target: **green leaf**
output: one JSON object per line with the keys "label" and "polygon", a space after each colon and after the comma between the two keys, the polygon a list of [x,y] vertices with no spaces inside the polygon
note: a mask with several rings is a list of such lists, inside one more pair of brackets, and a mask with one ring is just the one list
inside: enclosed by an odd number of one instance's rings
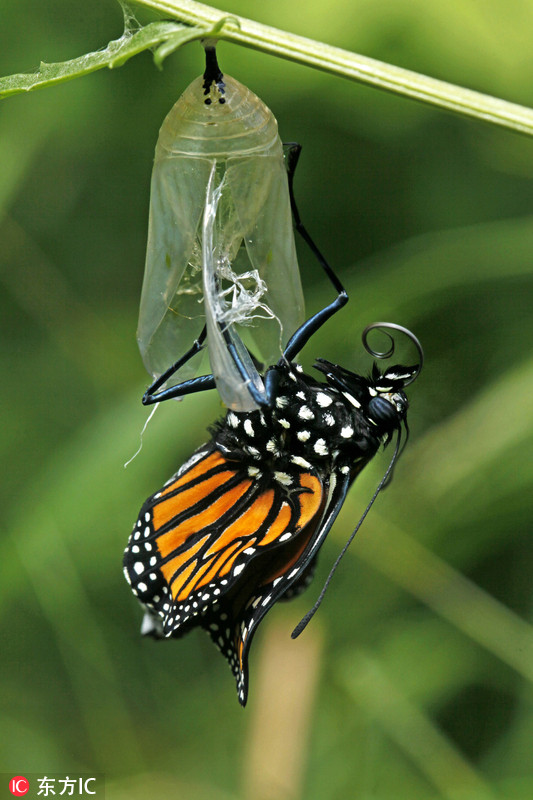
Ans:
{"label": "green leaf", "polygon": [[[211,26],[191,26],[170,22],[153,22],[138,30],[133,30],[127,26],[121,37],[108,43],[105,48],[67,61],[49,64],[41,62],[38,72],[9,75],[0,79],[0,98],[15,94],[49,86],[89,74],[105,67],[112,69],[122,66],[127,60],[140,53],[170,40],[172,44],[171,53],[181,45],[209,34]],[[163,60],[159,52],[158,66]]]}

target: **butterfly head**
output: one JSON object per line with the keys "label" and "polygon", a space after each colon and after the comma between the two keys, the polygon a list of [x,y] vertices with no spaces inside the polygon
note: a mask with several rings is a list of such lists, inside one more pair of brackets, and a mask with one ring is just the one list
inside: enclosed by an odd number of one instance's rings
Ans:
{"label": "butterfly head", "polygon": [[318,359],[314,367],[325,375],[329,385],[338,390],[352,406],[376,427],[379,437],[386,436],[387,438],[405,422],[408,406],[408,399],[403,389],[410,383],[418,371],[418,366],[409,367],[397,366],[388,367],[383,373],[375,363],[371,375],[367,378],[359,375],[323,359]]}

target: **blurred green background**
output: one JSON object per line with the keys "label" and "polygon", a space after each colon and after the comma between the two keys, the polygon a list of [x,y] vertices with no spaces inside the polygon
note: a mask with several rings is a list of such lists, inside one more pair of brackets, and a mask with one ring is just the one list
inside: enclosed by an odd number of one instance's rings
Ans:
{"label": "blurred green background", "polygon": [[[168,644],[140,639],[140,611],[121,575],[122,551],[142,501],[165,481],[204,436],[205,427],[222,411],[215,395],[162,405],[145,433],[143,450],[125,471],[147,415],[139,401],[147,382],[134,339],[144,260],[151,165],[160,123],[180,93],[202,69],[201,49],[195,42],[172,56],[159,73],[146,52],[115,72],[106,70],[57,87],[2,101],[0,109],[0,294],[2,399],[1,671],[0,772],[106,773],[109,800],[154,798],[423,800],[533,797],[533,786],[532,518],[533,141],[229,44],[219,44],[221,68],[249,86],[275,111],[283,139],[304,144],[296,184],[302,217],[350,290],[351,305],[305,349],[306,367],[317,354],[364,372],[371,366],[360,345],[360,330],[380,317],[412,327],[424,344],[428,364],[410,393],[412,439],[391,485],[378,501],[340,568],[320,612],[300,640],[291,643],[290,630],[308,608],[385,468],[387,457],[378,458],[357,483],[325,547],[314,587],[293,603],[275,607],[256,637],[251,658],[251,696],[245,712],[239,707],[229,669],[202,632]],[[461,0],[436,4],[413,0],[336,0],[332,3],[228,0],[220,8],[530,106],[533,101],[532,1]],[[99,48],[122,33],[121,11],[112,0],[86,2],[3,0],[0,74],[27,71]],[[309,312],[317,309],[332,292],[307,250],[299,248]]]}

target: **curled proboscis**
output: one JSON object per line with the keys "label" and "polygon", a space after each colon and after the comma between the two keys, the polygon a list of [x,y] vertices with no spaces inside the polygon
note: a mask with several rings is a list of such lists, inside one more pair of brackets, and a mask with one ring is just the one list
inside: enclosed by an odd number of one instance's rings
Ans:
{"label": "curled proboscis", "polygon": [[[396,323],[384,322],[377,322],[367,326],[362,333],[362,340],[364,348],[372,357],[380,359],[386,359],[392,357],[395,351],[395,341],[392,335],[388,331],[390,330],[399,332],[405,335],[414,345],[418,353],[419,359],[418,368],[412,377],[405,382],[406,386],[412,383],[418,376],[422,368],[424,360],[424,354],[422,346],[418,338],[408,329]],[[388,350],[384,351],[379,351],[375,350],[369,345],[368,340],[369,333],[373,330],[380,330],[387,336],[390,342],[390,346]]]}

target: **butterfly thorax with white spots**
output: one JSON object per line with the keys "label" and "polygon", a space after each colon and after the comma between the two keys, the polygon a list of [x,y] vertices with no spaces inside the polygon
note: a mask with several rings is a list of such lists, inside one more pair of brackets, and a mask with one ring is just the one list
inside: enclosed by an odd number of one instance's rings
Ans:
{"label": "butterfly thorax with white spots", "polygon": [[[277,390],[271,406],[252,412],[228,412],[225,418],[212,429],[215,445],[227,456],[248,464],[250,475],[259,476],[262,471],[272,472],[280,483],[291,486],[291,473],[299,469],[311,470],[324,474],[336,470],[349,471],[358,460],[368,461],[376,452],[381,442],[389,438],[391,427],[396,428],[405,412],[406,405],[405,396],[392,385],[374,386],[383,376],[377,372],[372,379],[366,379],[344,370],[342,376],[343,382],[354,394],[332,384],[331,370],[340,369],[321,361],[316,367],[327,375],[328,383],[322,383],[303,372],[301,366],[293,363],[277,365],[271,369],[278,370]],[[379,413],[375,417],[368,412],[373,403]],[[352,379],[348,385],[347,376]]]}

